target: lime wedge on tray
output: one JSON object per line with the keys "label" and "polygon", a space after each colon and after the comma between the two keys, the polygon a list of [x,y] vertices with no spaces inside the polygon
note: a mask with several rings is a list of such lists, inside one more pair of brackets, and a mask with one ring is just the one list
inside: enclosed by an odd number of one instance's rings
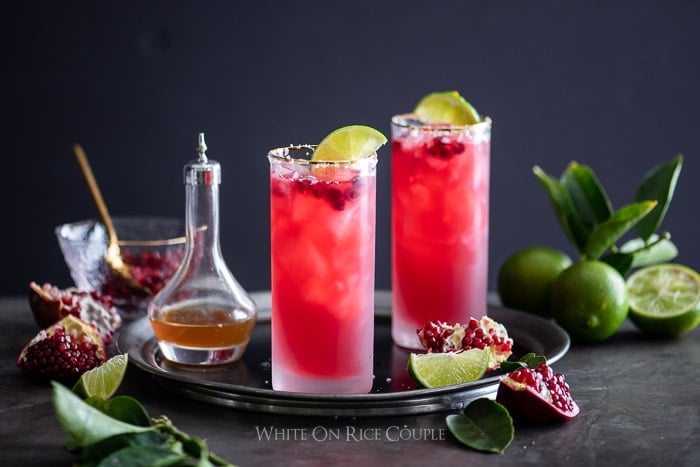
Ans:
{"label": "lime wedge on tray", "polygon": [[334,130],[323,139],[314,152],[311,159],[313,161],[331,162],[354,161],[362,159],[369,156],[374,153],[383,145],[387,142],[387,139],[382,133],[375,129],[367,126],[359,125],[351,125]]}
{"label": "lime wedge on tray", "polygon": [[471,125],[481,122],[481,117],[475,108],[456,91],[448,91],[446,92],[435,92],[423,97],[414,110],[414,114],[424,123],[444,123],[454,125]]}
{"label": "lime wedge on tray", "polygon": [[85,399],[95,396],[107,400],[115,393],[122,381],[128,364],[128,354],[120,354],[113,357],[98,367],[92,369],[82,374],[80,378],[73,387],[73,392]]}
{"label": "lime wedge on tray", "polygon": [[643,268],[630,275],[627,281],[630,307],[629,314],[630,320],[641,330],[651,335],[666,336],[676,336],[695,328],[700,322],[700,274],[684,265],[666,263]]}
{"label": "lime wedge on tray", "polygon": [[484,375],[487,369],[490,355],[490,348],[482,349],[475,348],[459,352],[417,354],[411,352],[408,363],[408,371],[415,380],[425,388],[433,388],[476,381]]}

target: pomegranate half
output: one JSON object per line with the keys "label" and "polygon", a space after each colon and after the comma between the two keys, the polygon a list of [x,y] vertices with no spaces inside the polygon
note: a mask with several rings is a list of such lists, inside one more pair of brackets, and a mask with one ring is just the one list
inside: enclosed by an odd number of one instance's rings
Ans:
{"label": "pomegranate half", "polygon": [[566,421],[576,416],[580,409],[571,396],[569,387],[562,373],[554,374],[552,370],[545,362],[534,369],[528,368],[521,368],[509,373],[500,379],[496,400],[507,408],[511,415],[517,419],[536,422],[545,422]]}

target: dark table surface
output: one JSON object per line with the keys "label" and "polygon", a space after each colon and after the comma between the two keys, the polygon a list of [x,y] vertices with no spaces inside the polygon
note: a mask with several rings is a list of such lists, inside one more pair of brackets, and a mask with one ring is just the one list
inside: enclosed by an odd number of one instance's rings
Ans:
{"label": "dark table surface", "polygon": [[[241,466],[256,465],[417,465],[639,465],[700,466],[700,328],[675,340],[652,340],[644,337],[627,321],[615,336],[604,342],[594,345],[573,344],[566,356],[555,365],[555,370],[564,373],[581,410],[578,417],[563,424],[540,426],[516,424],[514,440],[503,455],[482,453],[470,450],[453,440],[445,425],[446,412],[425,415],[372,418],[306,417],[258,413],[217,406],[177,396],[137,367],[130,366],[118,393],[135,397],[144,404],[151,416],[168,415],[179,428],[191,435],[206,438],[211,449],[226,459]],[[38,331],[26,299],[19,297],[0,298],[0,465],[69,465],[74,457],[63,449],[64,434],[53,415],[50,385],[29,378],[14,365],[20,350]],[[273,428],[287,435],[268,440],[261,432]],[[344,434],[338,439],[324,439],[323,434],[331,431]]]}

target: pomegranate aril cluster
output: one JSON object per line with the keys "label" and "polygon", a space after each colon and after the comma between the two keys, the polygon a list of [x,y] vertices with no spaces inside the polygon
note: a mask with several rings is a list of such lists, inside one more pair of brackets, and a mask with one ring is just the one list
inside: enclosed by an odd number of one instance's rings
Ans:
{"label": "pomegranate aril cluster", "polygon": [[498,334],[495,328],[489,328],[485,331],[481,326],[481,322],[471,317],[466,328],[462,343],[462,348],[478,348],[483,349],[492,345],[501,352],[512,352],[512,340]]}
{"label": "pomegranate aril cluster", "polygon": [[553,378],[545,380],[545,382],[552,398],[552,403],[561,409],[567,411],[573,410],[573,400],[570,394],[569,386],[565,381],[563,374],[556,374]]}
{"label": "pomegranate aril cluster", "polygon": [[465,326],[460,324],[450,325],[441,321],[431,321],[425,324],[418,332],[419,337],[425,349],[429,352],[447,352],[475,348],[484,349],[493,345],[498,351],[507,352],[512,352],[512,340],[505,336],[498,333],[497,327],[483,326],[481,321],[471,317]]}
{"label": "pomegranate aril cluster", "polygon": [[[138,254],[134,254],[127,251],[122,251],[122,259],[129,268],[130,273],[135,281],[142,289],[147,290],[153,295],[159,292],[173,275],[179,266],[184,254],[184,249],[178,248],[161,253],[157,251],[148,250]],[[119,300],[127,300],[144,295],[141,290],[136,290],[124,281],[122,277],[110,271],[103,284],[101,290],[102,294],[111,296]]]}
{"label": "pomegranate aril cluster", "polygon": [[560,373],[554,374],[551,368],[543,362],[536,369],[522,368],[510,373],[508,376],[515,381],[524,384],[542,394],[544,388],[549,395],[548,399],[555,406],[564,411],[571,411],[574,407],[574,401],[570,394],[570,389],[568,383],[566,383],[564,375]]}
{"label": "pomegranate aril cluster", "polygon": [[508,337],[505,327],[489,317],[485,316],[478,320],[472,317],[465,325],[458,323],[453,325],[437,320],[428,322],[421,328],[417,330],[418,337],[422,346],[428,353],[455,352],[476,348],[481,349],[491,348],[488,369],[491,370],[495,369],[512,354],[513,340]]}
{"label": "pomegranate aril cluster", "polygon": [[517,382],[528,386],[534,389],[538,392],[541,392],[542,388],[543,380],[541,373],[531,369],[527,368],[522,368],[510,373],[508,376],[512,379]]}
{"label": "pomegranate aril cluster", "polygon": [[72,381],[78,378],[81,374],[102,364],[104,360],[98,357],[99,346],[94,343],[82,340],[76,340],[62,328],[57,328],[52,335],[46,335],[45,339],[27,348],[19,365],[32,374],[58,379],[62,381]]}
{"label": "pomegranate aril cluster", "polygon": [[[430,321],[423,326],[418,332],[421,343],[428,353],[435,352],[443,352],[447,338],[454,333],[453,329],[442,326],[440,321]],[[452,350],[458,350],[453,348]]]}
{"label": "pomegranate aril cluster", "polygon": [[294,182],[294,189],[300,194],[304,195],[309,194],[313,197],[326,200],[335,210],[341,211],[345,209],[346,203],[351,202],[359,198],[361,181],[359,177],[354,177],[350,182],[324,181],[317,181],[309,179],[296,179]]}
{"label": "pomegranate aril cluster", "polygon": [[128,254],[128,251],[123,254],[125,264],[127,264],[135,280],[143,287],[147,288],[154,294],[158,293],[164,286],[167,280],[174,274],[182,260],[185,251],[179,248],[174,250],[169,250],[164,253],[149,250],[137,255]]}
{"label": "pomegranate aril cluster", "polygon": [[465,148],[465,144],[446,137],[435,137],[426,144],[426,150],[431,156],[443,159],[449,159],[464,152]]}

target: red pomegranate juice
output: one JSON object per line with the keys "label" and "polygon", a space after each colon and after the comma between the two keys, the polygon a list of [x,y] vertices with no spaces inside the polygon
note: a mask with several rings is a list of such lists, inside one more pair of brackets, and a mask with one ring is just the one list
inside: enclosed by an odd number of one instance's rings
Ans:
{"label": "red pomegranate juice", "polygon": [[271,194],[272,357],[272,385],[275,390],[311,393],[366,393],[371,390],[373,365],[375,205],[376,177],[376,155],[351,163],[311,163],[300,158],[304,152],[311,152],[310,147],[276,149],[269,153]]}
{"label": "red pomegranate juice", "polygon": [[415,349],[421,348],[416,331],[429,320],[441,320],[450,323],[466,323],[470,317],[479,318],[487,313],[488,234],[489,225],[490,120],[467,127],[428,126],[417,123],[413,115],[399,115],[392,118],[392,281],[393,295],[392,334],[394,342],[400,346]]}

